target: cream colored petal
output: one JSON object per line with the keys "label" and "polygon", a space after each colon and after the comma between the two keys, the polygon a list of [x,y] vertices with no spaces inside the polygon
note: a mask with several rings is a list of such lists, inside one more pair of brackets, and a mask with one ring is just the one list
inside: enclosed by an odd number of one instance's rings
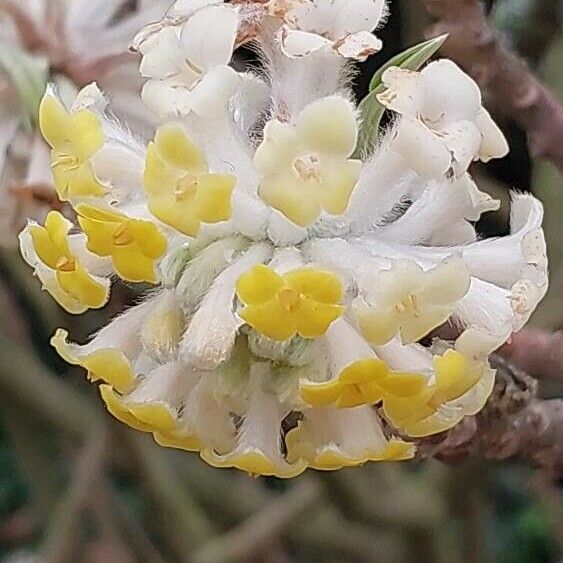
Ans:
{"label": "cream colored petal", "polygon": [[425,179],[438,178],[444,175],[451,167],[451,155],[444,139],[437,136],[418,120],[403,116],[397,128],[396,135],[391,142],[391,148],[402,156],[406,161],[409,167]]}
{"label": "cream colored petal", "polygon": [[238,25],[238,16],[233,6],[221,4],[206,7],[196,12],[181,28],[181,39],[184,56],[191,64],[196,66],[204,73],[216,66],[228,64],[232,56]]}
{"label": "cream colored petal", "polygon": [[281,45],[282,51],[288,58],[298,58],[305,57],[324,48],[328,48],[332,43],[327,39],[318,34],[297,30],[293,30],[285,25],[280,31],[279,38]]}
{"label": "cream colored petal", "polygon": [[382,81],[386,89],[382,93],[377,95],[378,101],[388,109],[403,115],[412,116],[413,118],[417,116],[416,95],[421,73],[393,66],[386,70],[383,74]]}
{"label": "cream colored petal", "polygon": [[481,93],[475,81],[466,74],[453,62],[447,59],[441,59],[426,66],[421,72],[420,84],[417,90],[416,103],[419,113],[430,127],[465,120],[474,121],[481,108]]}
{"label": "cream colored petal", "polygon": [[383,45],[382,41],[368,31],[362,31],[357,33],[351,34],[336,42],[333,47],[342,57],[359,61],[364,61],[369,57],[382,49]]}
{"label": "cream colored petal", "polygon": [[353,104],[344,98],[337,96],[330,96],[309,104],[299,115],[296,120],[295,127],[297,134],[307,148],[318,152],[349,157],[355,149],[358,132],[355,112]]}
{"label": "cream colored petal", "polygon": [[279,211],[290,220],[299,226],[306,227],[315,221],[320,214],[321,208],[313,193],[307,192],[306,187],[295,178],[287,174],[286,175],[266,177],[262,182],[259,189],[259,194],[262,199],[271,206]]}
{"label": "cream colored petal", "polygon": [[508,143],[504,135],[498,126],[491,117],[489,113],[485,108],[482,107],[476,118],[475,123],[481,134],[481,144],[478,155],[479,160],[486,162],[495,158],[501,158],[507,155],[509,151]]}
{"label": "cream colored petal", "polygon": [[291,165],[293,159],[297,157],[300,142],[294,129],[289,124],[283,123],[277,120],[271,120],[265,125],[264,132],[264,137],[262,142],[257,149],[254,156],[254,164],[259,172],[264,175],[278,174],[282,171],[287,171]]}
{"label": "cream colored petal", "polygon": [[318,200],[325,211],[332,215],[343,215],[346,211],[353,191],[359,179],[362,164],[360,160],[334,161],[323,159],[322,166],[323,181],[321,186],[318,191]]}

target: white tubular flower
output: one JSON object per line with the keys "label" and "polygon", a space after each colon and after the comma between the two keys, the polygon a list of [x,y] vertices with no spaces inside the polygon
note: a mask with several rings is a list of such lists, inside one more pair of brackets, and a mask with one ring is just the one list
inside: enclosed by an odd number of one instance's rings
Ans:
{"label": "white tubular flower", "polygon": [[127,121],[129,129],[142,134],[152,131],[153,119],[139,98],[142,80],[136,71],[137,59],[127,48],[138,28],[162,16],[168,5],[168,0],[140,1],[133,6],[126,0],[72,0],[38,0],[31,2],[5,0],[1,5],[0,35],[1,39],[0,58],[3,69],[0,120],[0,166],[2,202],[0,210],[0,245],[13,247],[17,242],[17,232],[24,226],[26,217],[42,221],[49,210],[45,202],[54,197],[53,184],[48,159],[43,158],[49,147],[44,141],[37,143],[39,121],[37,113],[41,96],[48,80],[52,80],[62,92],[72,94],[95,79],[109,96],[111,113]]}
{"label": "white tubular flower", "polygon": [[186,115],[192,111],[205,118],[225,109],[227,101],[239,83],[239,75],[228,66],[233,52],[238,25],[238,17],[233,7],[219,3],[206,3],[199,10],[195,9],[182,24],[173,22],[150,26],[139,34],[133,43],[142,55],[140,70],[142,76],[149,79],[143,89],[143,99],[147,106],[161,116]]}
{"label": "white tubular flower", "polygon": [[[309,468],[332,470],[371,462],[414,458],[418,439],[451,429],[483,407],[495,383],[488,357],[527,321],[548,287],[542,204],[530,195],[513,194],[509,236],[479,239],[474,224],[483,213],[497,209],[499,203],[480,191],[466,169],[472,159],[503,155],[504,140],[482,107],[478,87],[449,62],[433,63],[417,74],[393,69],[384,75],[388,90],[381,100],[403,116],[376,142],[372,154],[358,158],[359,112],[345,86],[347,58],[363,58],[365,34],[382,18],[383,1],[225,3],[218,0],[178,0],[162,21],[142,31],[135,42],[143,55],[141,70],[150,79],[143,95],[157,104],[161,121],[147,143],[138,141],[106,113],[106,98],[95,85],[85,87],[72,104],[48,92],[41,105],[40,126],[52,152],[52,170],[59,194],[77,214],[74,224],[59,213],[49,214],[44,227],[32,222],[20,234],[22,253],[48,291],[72,314],[106,304],[112,272],[128,283],[141,283],[137,305],[116,318],[84,345],[73,344],[61,328],[51,342],[66,362],[83,367],[98,388],[108,411],[122,422],[149,434],[162,446],[196,452],[210,465],[237,468],[250,474],[291,478]],[[267,82],[230,68],[233,45],[251,33],[263,49]],[[306,40],[312,51],[296,48]]]}
{"label": "white tubular flower", "polygon": [[341,57],[362,61],[380,50],[382,46],[381,41],[371,33],[381,22],[386,14],[386,0],[361,0],[357,2],[346,0],[334,0],[328,3],[321,0],[313,0],[306,2],[294,2],[290,0],[270,0],[269,11],[275,15],[282,15],[284,24],[279,33],[282,49],[285,55],[292,58],[304,57],[321,50],[331,50]]}
{"label": "white tubular flower", "polygon": [[508,151],[508,145],[503,135],[481,103],[481,94],[476,83],[452,62],[448,60],[441,60],[428,64],[420,73],[393,67],[385,71],[382,80],[387,89],[377,97],[383,105],[401,116],[392,148],[405,158],[414,171],[427,178],[437,178],[451,172],[456,176],[463,175],[473,160],[487,161],[505,156]]}

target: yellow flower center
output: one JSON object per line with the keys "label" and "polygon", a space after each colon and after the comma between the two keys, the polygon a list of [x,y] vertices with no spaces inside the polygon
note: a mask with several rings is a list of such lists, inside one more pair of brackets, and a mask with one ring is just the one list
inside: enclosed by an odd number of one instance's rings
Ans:
{"label": "yellow flower center", "polygon": [[68,170],[75,170],[79,168],[80,164],[80,159],[75,155],[71,155],[60,153],[53,159],[51,166],[53,167],[62,166]]}
{"label": "yellow flower center", "polygon": [[125,246],[130,244],[134,242],[134,238],[129,229],[127,222],[122,222],[119,226],[113,233],[113,243],[117,246]]}
{"label": "yellow flower center", "polygon": [[189,174],[179,179],[174,190],[174,194],[177,201],[184,201],[190,199],[195,196],[198,188],[198,180],[196,176]]}
{"label": "yellow flower center", "polygon": [[70,272],[75,271],[76,267],[76,261],[65,256],[62,256],[57,260],[56,265],[56,270],[63,272]]}
{"label": "yellow flower center", "polygon": [[293,168],[299,178],[304,182],[313,181],[317,183],[321,183],[320,161],[319,157],[314,153],[304,155],[297,158],[293,161]]}
{"label": "yellow flower center", "polygon": [[417,298],[415,294],[411,294],[395,306],[395,309],[400,313],[408,312],[409,313],[416,317],[420,317],[420,311],[419,313]]}
{"label": "yellow flower center", "polygon": [[304,296],[303,294],[294,289],[288,287],[280,290],[278,294],[278,298],[284,309],[285,309],[289,312],[296,310],[299,306]]}

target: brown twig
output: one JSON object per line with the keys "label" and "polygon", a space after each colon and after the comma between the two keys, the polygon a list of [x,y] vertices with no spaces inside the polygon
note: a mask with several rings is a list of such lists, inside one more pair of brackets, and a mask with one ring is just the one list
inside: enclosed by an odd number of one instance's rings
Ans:
{"label": "brown twig", "polygon": [[450,36],[440,51],[458,63],[493,97],[499,107],[517,122],[527,134],[531,153],[535,157],[550,159],[559,169],[563,171],[563,107],[555,97],[533,74],[526,63],[510,51],[504,43],[501,37],[488,21],[483,4],[480,0],[423,0],[427,9],[438,21],[427,30],[427,36],[432,37],[448,33]]}
{"label": "brown twig", "polygon": [[506,359],[519,368],[537,378],[549,377],[563,382],[563,331],[558,331],[554,333],[537,328],[529,327],[513,335],[510,342],[500,352]]}
{"label": "brown twig", "polygon": [[537,398],[537,381],[499,357],[495,357],[494,363],[497,370],[497,379],[493,393],[486,406],[476,417],[468,417],[450,432],[422,441],[419,448],[420,458],[435,457],[447,462],[458,462],[470,455],[479,455],[491,459],[501,460],[515,458],[542,468],[554,476],[563,475],[563,399],[541,400]]}
{"label": "brown twig", "polygon": [[43,544],[43,560],[48,563],[71,563],[78,560],[76,552],[80,541],[81,531],[82,513],[86,506],[105,464],[108,441],[108,433],[106,427],[102,426],[92,430],[92,434],[82,451],[76,464],[70,484],[51,516]]}

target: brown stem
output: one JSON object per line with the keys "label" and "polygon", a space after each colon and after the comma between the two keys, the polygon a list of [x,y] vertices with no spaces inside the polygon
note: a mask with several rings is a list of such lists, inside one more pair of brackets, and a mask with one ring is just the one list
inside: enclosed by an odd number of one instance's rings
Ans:
{"label": "brown stem", "polygon": [[427,10],[438,20],[427,31],[427,35],[432,37],[447,33],[451,35],[442,48],[441,52],[458,63],[495,99],[496,103],[527,132],[531,154],[535,157],[550,159],[559,169],[563,171],[563,107],[555,97],[534,75],[526,63],[507,48],[502,38],[488,21],[483,4],[478,0],[423,0]]}

